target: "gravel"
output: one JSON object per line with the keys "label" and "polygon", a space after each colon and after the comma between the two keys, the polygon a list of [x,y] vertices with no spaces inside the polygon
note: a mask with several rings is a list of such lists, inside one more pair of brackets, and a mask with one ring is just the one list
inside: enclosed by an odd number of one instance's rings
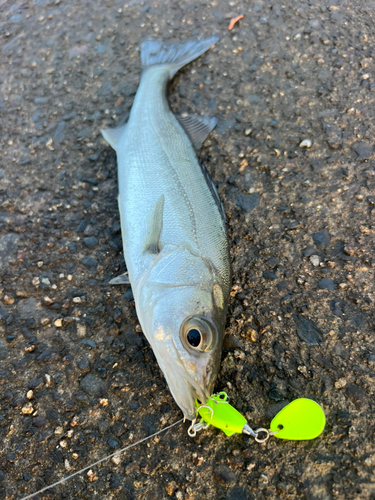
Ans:
{"label": "gravel", "polygon": [[367,160],[371,157],[373,146],[369,143],[362,141],[354,144],[353,147],[354,151],[358,154],[359,160]]}
{"label": "gravel", "polygon": [[313,234],[313,239],[316,246],[320,249],[324,249],[328,247],[330,243],[331,239],[329,234],[327,230],[323,229],[323,230]]}
{"label": "gravel", "polygon": [[[43,498],[112,499],[174,498],[185,500],[298,499],[373,499],[375,492],[373,477],[374,362],[374,214],[375,171],[374,156],[374,3],[359,0],[282,2],[148,2],[84,2],[40,0],[16,3],[2,0],[0,27],[0,94],[2,162],[0,168],[0,436],[3,444],[0,460],[0,498],[17,500],[182,418],[139,325],[131,287],[107,285],[110,279],[125,272],[117,203],[117,157],[100,136],[100,128],[114,127],[128,118],[141,73],[139,54],[141,41],[150,36],[173,40],[220,35],[216,47],[178,73],[168,89],[172,109],[178,114],[214,115],[220,120],[200,154],[217,188],[226,212],[233,273],[233,286],[220,371],[215,390],[227,390],[233,405],[255,426],[269,427],[270,419],[288,402],[302,396],[313,399],[323,406],[328,422],[322,436],[308,443],[272,439],[264,447],[241,435],[229,437],[211,427],[190,439],[185,422],[161,435],[43,494]],[[239,15],[245,16],[228,32],[229,21]]]}
{"label": "gravel", "polygon": [[330,290],[334,290],[335,288],[335,284],[333,280],[329,278],[325,277],[326,278],[322,278],[318,283],[319,288],[324,289]]}
{"label": "gravel", "polygon": [[315,267],[319,266],[320,262],[320,259],[318,255],[311,255],[309,259],[313,266]]}

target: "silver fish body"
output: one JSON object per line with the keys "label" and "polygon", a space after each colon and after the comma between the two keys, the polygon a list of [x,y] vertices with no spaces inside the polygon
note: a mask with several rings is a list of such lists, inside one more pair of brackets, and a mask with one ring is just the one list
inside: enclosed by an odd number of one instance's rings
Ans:
{"label": "silver fish body", "polygon": [[[220,363],[221,351],[230,286],[230,263],[225,224],[214,189],[201,167],[192,141],[182,125],[170,110],[166,95],[168,82],[178,69],[208,49],[217,39],[212,38],[171,46],[155,41],[147,41],[142,48],[143,72],[127,125],[118,129],[102,131],[105,138],[116,149],[118,165],[119,201],[124,256],[140,323],[167,380],[171,392],[187,419],[193,419],[195,415],[195,399],[205,402],[212,393]],[[192,135],[202,141],[214,124],[209,119],[193,120],[186,124]]]}

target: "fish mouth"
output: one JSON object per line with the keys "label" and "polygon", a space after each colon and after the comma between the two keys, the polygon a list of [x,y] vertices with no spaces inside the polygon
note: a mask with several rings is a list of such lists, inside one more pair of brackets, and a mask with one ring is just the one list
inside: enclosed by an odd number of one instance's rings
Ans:
{"label": "fish mouth", "polygon": [[210,397],[211,397],[214,383],[214,379],[210,379],[207,377],[198,377],[203,379],[202,380],[196,379],[192,377],[183,370],[178,370],[177,376],[179,381],[176,384],[176,376],[171,378],[166,376],[170,390],[175,400],[183,412],[186,419],[191,420],[195,420],[197,414],[196,400],[199,405],[206,404]]}
{"label": "fish mouth", "polygon": [[208,386],[207,389],[203,389],[203,391],[200,387],[198,390],[195,386],[188,382],[190,384],[191,392],[192,396],[194,400],[194,405],[196,400],[197,401],[199,405],[205,405],[211,396],[212,395],[212,391],[211,391]]}
{"label": "fish mouth", "polygon": [[172,337],[169,337],[169,349],[163,350],[163,354],[158,351],[154,351],[161,367],[173,397],[183,413],[185,418],[193,421],[196,417],[196,399],[201,404],[205,404],[212,394],[212,391],[215,380],[211,370],[202,369],[204,362],[190,365],[191,369],[187,368],[178,355],[178,351],[175,347]]}
{"label": "fish mouth", "polygon": [[[210,390],[206,389],[198,388],[191,381],[185,380],[186,390],[187,388],[187,393],[184,398],[183,402],[178,398],[174,396],[177,403],[180,407],[183,412],[186,419],[193,421],[197,416],[197,411],[196,400],[199,406],[205,405],[208,400],[212,394]],[[170,389],[173,395],[173,390],[170,383]]]}
{"label": "fish mouth", "polygon": [[[177,403],[183,411],[185,418],[193,421],[197,415],[196,400],[199,405],[206,404],[211,396],[216,377],[213,377],[213,372],[210,361],[211,356],[206,353],[200,353],[197,357],[193,356],[196,371],[194,375],[186,370],[183,363],[178,366],[177,371],[174,375],[173,380],[169,377],[166,377],[171,391]],[[179,378],[179,380],[184,386],[185,391],[177,397],[174,392],[174,382],[176,374]],[[172,336],[171,340],[174,346],[175,352],[177,355],[178,349]],[[182,394],[187,404],[182,405]]]}

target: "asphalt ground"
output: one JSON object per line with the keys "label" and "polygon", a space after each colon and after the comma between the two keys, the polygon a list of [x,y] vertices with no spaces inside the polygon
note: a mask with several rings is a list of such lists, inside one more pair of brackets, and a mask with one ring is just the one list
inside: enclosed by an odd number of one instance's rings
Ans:
{"label": "asphalt ground", "polygon": [[[174,41],[218,34],[221,38],[214,49],[178,72],[168,92],[173,111],[216,116],[220,122],[200,153],[217,187],[227,214],[233,273],[233,287],[217,390],[224,390],[253,427],[267,427],[278,410],[297,397],[309,397],[322,405],[328,419],[324,433],[316,440],[296,442],[273,439],[263,446],[242,435],[229,437],[211,428],[189,439],[185,422],[128,452],[36,497],[40,499],[261,499],[354,500],[375,499],[375,445],[374,238],[375,194],[374,115],[375,1],[361,0],[162,2],[79,1],[39,0],[15,2],[0,0],[0,419],[0,498],[17,500],[182,418],[137,321],[131,289],[106,285],[110,279],[125,270],[117,205],[116,159],[98,129],[117,125],[128,116],[140,77],[140,45],[148,35]],[[239,15],[245,16],[229,31],[229,21]]]}

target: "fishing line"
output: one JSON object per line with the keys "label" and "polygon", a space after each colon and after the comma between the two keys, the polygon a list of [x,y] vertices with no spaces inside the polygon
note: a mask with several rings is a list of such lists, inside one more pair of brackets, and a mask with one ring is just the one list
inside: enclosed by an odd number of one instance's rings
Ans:
{"label": "fishing line", "polygon": [[39,494],[58,485],[63,483],[93,467],[115,456],[117,456],[134,447],[156,436],[181,423],[185,419],[180,419],[172,424],[136,442],[101,459],[82,469],[77,471],[70,475],[50,485],[43,488],[36,492],[22,498],[19,500],[26,500],[30,499]]}

